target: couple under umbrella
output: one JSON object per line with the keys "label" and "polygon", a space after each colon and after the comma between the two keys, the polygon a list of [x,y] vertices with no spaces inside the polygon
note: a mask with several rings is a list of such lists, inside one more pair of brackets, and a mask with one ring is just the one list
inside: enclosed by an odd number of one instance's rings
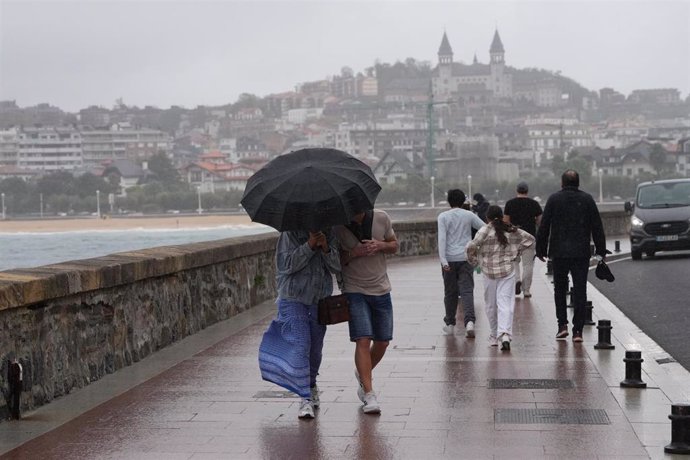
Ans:
{"label": "couple under umbrella", "polygon": [[342,151],[324,148],[309,148],[279,156],[270,162],[249,179],[241,203],[253,221],[269,225],[281,232],[276,249],[276,273],[278,296],[278,313],[264,334],[259,350],[259,365],[263,379],[274,383],[295,393],[302,398],[298,414],[301,419],[312,419],[320,404],[319,392],[316,380],[321,362],[326,326],[317,322],[317,301],[332,294],[333,288],[332,274],[340,272],[340,262],[337,243],[332,226],[349,224],[355,215],[371,209],[381,188],[370,168],[361,161]]}

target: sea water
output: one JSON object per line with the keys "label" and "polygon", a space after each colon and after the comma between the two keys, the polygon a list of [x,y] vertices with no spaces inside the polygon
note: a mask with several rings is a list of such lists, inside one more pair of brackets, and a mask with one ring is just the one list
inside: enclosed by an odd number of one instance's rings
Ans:
{"label": "sea water", "polygon": [[98,257],[115,253],[162,246],[179,245],[198,242],[215,240],[274,231],[272,228],[258,224],[247,224],[210,227],[163,229],[149,229],[139,228],[124,230],[104,230],[57,232],[42,232],[0,233],[0,270],[34,267],[68,261]]}

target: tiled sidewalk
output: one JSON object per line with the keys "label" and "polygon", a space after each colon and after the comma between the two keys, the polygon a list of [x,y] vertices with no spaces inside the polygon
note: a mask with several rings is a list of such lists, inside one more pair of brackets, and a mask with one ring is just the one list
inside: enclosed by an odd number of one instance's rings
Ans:
{"label": "tiled sidewalk", "polygon": [[[508,353],[488,345],[487,323],[483,308],[481,276],[476,277],[477,338],[467,340],[461,332],[453,336],[443,336],[442,279],[436,257],[397,259],[390,264],[395,314],[395,338],[381,364],[373,374],[383,413],[378,417],[361,413],[353,370],[353,345],[349,342],[346,324],[328,327],[320,380],[322,406],[314,421],[297,420],[298,399],[284,396],[280,388],[260,380],[257,361],[258,343],[275,307],[269,302],[255,311],[204,331],[117,374],[27,415],[21,422],[0,423],[0,452],[7,452],[2,458],[34,459],[123,458],[131,459],[266,458],[355,458],[368,459],[407,458],[529,459],[540,458],[664,458],[663,446],[670,442],[670,402],[690,402],[690,375],[678,366],[659,365],[653,357],[663,353],[597,292],[590,291],[596,317],[612,319],[615,350],[593,350],[598,330],[588,326],[583,344],[554,340],[556,325],[550,282],[543,263],[537,263],[531,299],[517,300],[512,348]],[[644,352],[643,378],[648,389],[621,389],[618,384],[624,377],[624,351],[636,347]],[[491,389],[492,379],[546,379],[544,383],[564,383],[569,389]],[[590,410],[578,416],[599,415],[605,424],[557,423],[578,409]],[[8,452],[11,448],[68,417],[80,407],[86,412]],[[509,423],[511,414],[526,416],[543,423]],[[131,382],[142,382],[131,390],[124,391]],[[556,410],[551,415],[536,410]]]}

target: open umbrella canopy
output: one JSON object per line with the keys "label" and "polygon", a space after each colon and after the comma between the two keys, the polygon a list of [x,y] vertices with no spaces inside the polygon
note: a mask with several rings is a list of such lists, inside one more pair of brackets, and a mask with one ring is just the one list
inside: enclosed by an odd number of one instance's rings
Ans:
{"label": "open umbrella canopy", "polygon": [[369,166],[352,156],[342,151],[329,148],[307,148],[276,157],[253,175],[248,182],[241,203],[253,221],[266,224],[280,231],[297,230],[324,230],[334,225],[347,224],[355,214],[371,209],[381,188]]}

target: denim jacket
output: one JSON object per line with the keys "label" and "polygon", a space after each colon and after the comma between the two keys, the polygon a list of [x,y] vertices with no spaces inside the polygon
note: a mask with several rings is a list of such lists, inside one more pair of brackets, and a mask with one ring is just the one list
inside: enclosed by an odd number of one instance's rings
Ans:
{"label": "denim jacket", "polygon": [[317,304],[319,300],[332,294],[333,288],[333,279],[331,274],[340,272],[340,262],[337,241],[333,232],[329,232],[327,237],[330,250],[326,255],[320,248],[312,250],[307,243],[309,235],[306,231],[281,232],[277,245],[276,258],[278,297],[285,300],[294,300],[307,305]]}

